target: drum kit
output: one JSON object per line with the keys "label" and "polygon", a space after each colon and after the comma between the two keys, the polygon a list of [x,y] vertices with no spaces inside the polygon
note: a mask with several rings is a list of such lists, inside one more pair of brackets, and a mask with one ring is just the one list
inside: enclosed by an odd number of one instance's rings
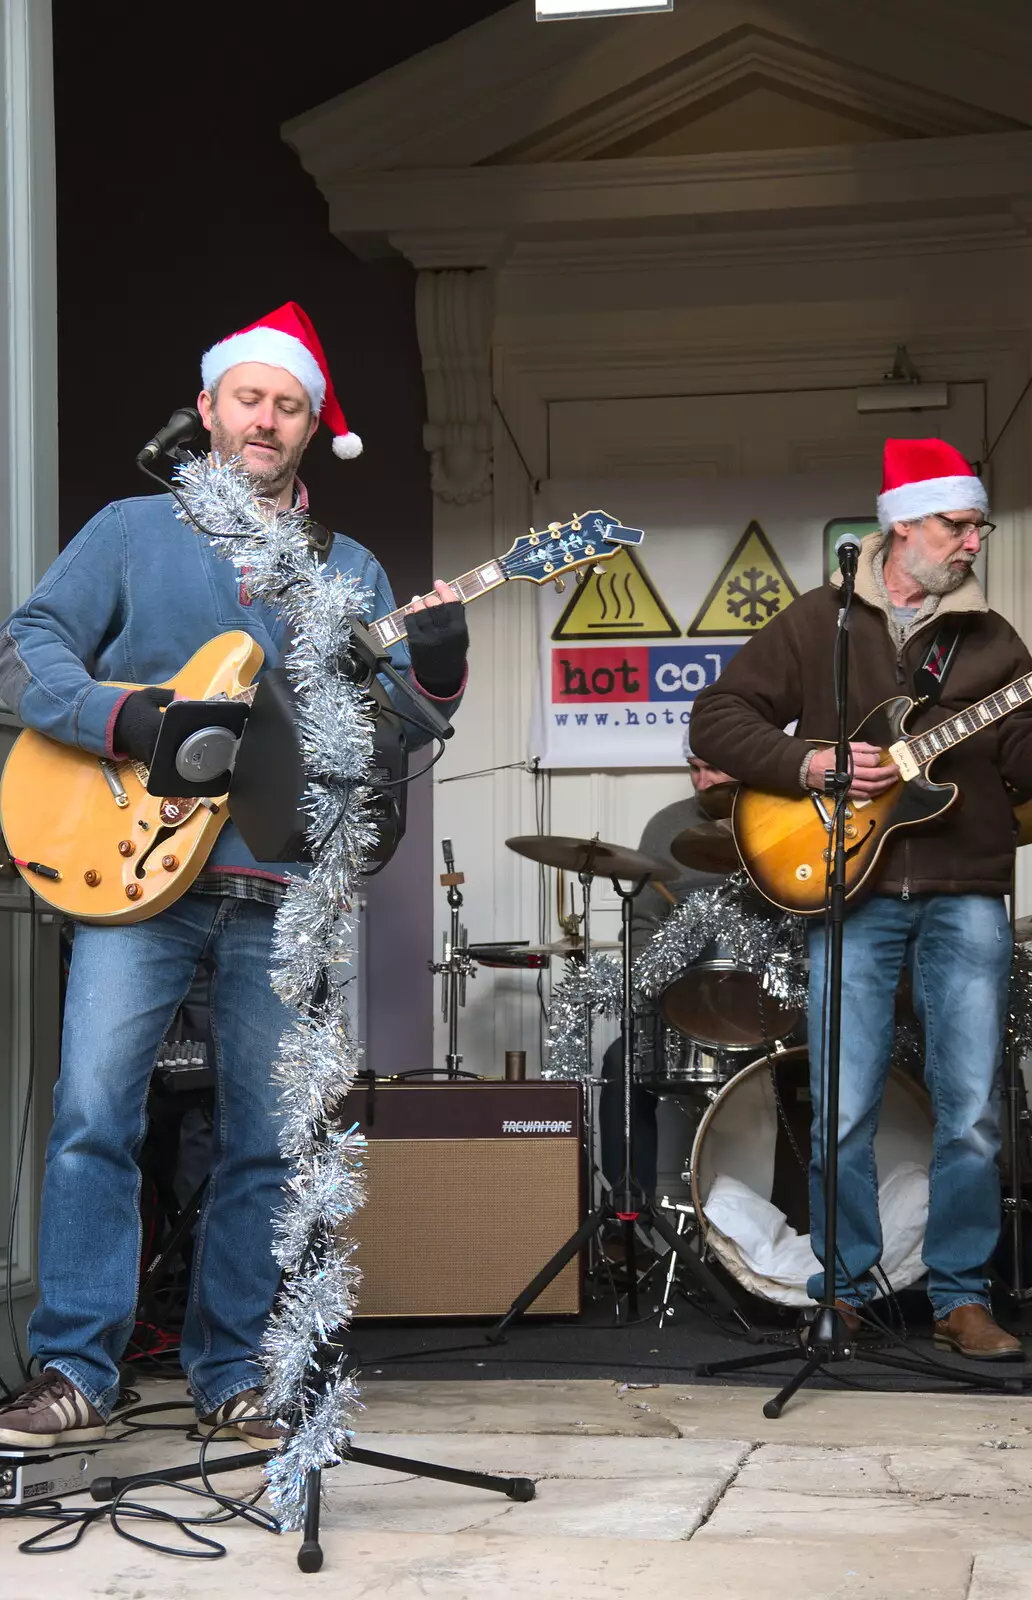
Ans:
{"label": "drum kit", "polygon": [[[777,1000],[767,989],[764,972],[715,939],[651,1000],[635,993],[633,1079],[637,1087],[674,1101],[689,1123],[690,1155],[681,1176],[690,1187],[690,1205],[663,1206],[679,1213],[677,1236],[690,1224],[704,1253],[715,1256],[738,1282],[758,1297],[783,1306],[808,1304],[804,1280],[817,1267],[808,1253],[807,1167],[810,1153],[810,1102],[804,1007]],[[576,948],[562,941],[548,953],[571,955],[586,964],[600,947],[590,941],[591,882],[598,877],[650,883],[675,906],[678,902],[663,886],[680,876],[675,865],[599,840],[534,835],[507,840],[509,848],[533,861],[577,875],[585,890],[584,939]],[[681,866],[728,879],[725,890],[739,919],[769,919],[773,912],[744,879],[727,816],[731,792],[706,798],[711,817],[674,838],[669,853]],[[879,1170],[883,1185],[896,1173],[928,1167],[932,1152],[932,1118],[924,1090],[901,1070],[894,1070],[885,1098],[878,1139]],[[795,1268],[784,1272],[750,1247],[755,1221],[753,1198],[800,1236]],[[894,1260],[893,1286],[904,1287],[922,1275],[920,1248],[902,1226],[898,1250],[887,1236],[886,1255]],[[802,977],[804,964],[800,919],[784,918],[784,949],[777,957]],[[588,1054],[584,1077],[587,1101],[599,1082]],[[743,1196],[742,1228],[737,1227],[728,1194]],[[671,1256],[663,1315],[669,1315],[675,1261]]]}

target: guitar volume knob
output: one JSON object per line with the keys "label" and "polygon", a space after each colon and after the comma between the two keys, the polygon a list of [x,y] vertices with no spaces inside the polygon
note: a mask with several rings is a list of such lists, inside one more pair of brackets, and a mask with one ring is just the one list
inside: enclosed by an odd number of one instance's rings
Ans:
{"label": "guitar volume knob", "polygon": [[101,881],[101,875],[94,869],[89,869],[84,874],[84,882],[91,888],[99,885]]}
{"label": "guitar volume knob", "polygon": [[137,900],[142,894],[142,889],[137,883],[131,883],[126,886],[125,891],[126,897],[131,901]]}
{"label": "guitar volume knob", "polygon": [[136,847],[133,841],[129,839],[124,839],[119,841],[117,848],[121,856],[128,858],[132,856],[135,852]]}
{"label": "guitar volume knob", "polygon": [[177,869],[179,864],[178,859],[174,854],[167,854],[162,857],[161,864],[166,871],[173,872]]}

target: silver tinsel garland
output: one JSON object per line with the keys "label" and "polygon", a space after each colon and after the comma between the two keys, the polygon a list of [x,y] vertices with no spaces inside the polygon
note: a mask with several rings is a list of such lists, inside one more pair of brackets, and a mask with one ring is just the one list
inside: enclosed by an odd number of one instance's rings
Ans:
{"label": "silver tinsel garland", "polygon": [[[798,918],[760,913],[748,897],[743,874],[735,874],[720,886],[692,891],[665,920],[633,964],[632,983],[637,1001],[655,999],[711,945],[718,946],[721,954],[759,973],[765,988],[775,999],[790,1006],[805,1007],[807,989],[806,972],[796,945]],[[609,1019],[620,1015],[622,990],[621,963],[612,957],[594,956],[587,971],[581,963],[568,962],[564,976],[553,992],[550,1006],[545,1077],[556,1079],[578,1078],[588,1073],[585,1009],[589,1002],[596,1016]]]}
{"label": "silver tinsel garland", "polygon": [[315,860],[309,876],[292,875],[274,926],[272,985],[283,1001],[299,1013],[279,1044],[275,1073],[282,1094],[281,1150],[295,1166],[276,1225],[275,1256],[285,1273],[285,1287],[269,1324],[261,1351],[268,1409],[292,1428],[287,1444],[265,1469],[271,1497],[283,1528],[302,1527],[308,1472],[340,1461],[359,1396],[353,1381],[339,1370],[339,1333],[353,1317],[359,1274],[339,1231],[364,1200],[360,1171],[364,1138],[326,1126],[326,1117],[352,1086],[359,1061],[343,994],[332,984],[316,1006],[312,994],[349,950],[351,909],[358,875],[375,839],[366,784],[372,753],[372,726],[362,694],[339,670],[351,636],[351,620],[365,615],[366,592],[354,581],[322,566],[308,545],[305,513],[277,510],[256,498],[239,462],[206,458],[193,459],[174,474],[178,491],[189,510],[176,513],[238,567],[246,564],[249,591],[283,615],[292,641],[283,660],[296,694],[302,752],[312,779],[304,801]]}
{"label": "silver tinsel garland", "polygon": [[552,993],[549,1011],[549,1023],[542,1077],[549,1080],[577,1078],[589,1073],[587,1043],[587,1009],[590,1005],[593,1017],[610,1018],[620,1015],[622,1000],[622,979],[620,962],[607,955],[597,954],[591,957],[589,965],[573,960],[566,961],[563,977]]}

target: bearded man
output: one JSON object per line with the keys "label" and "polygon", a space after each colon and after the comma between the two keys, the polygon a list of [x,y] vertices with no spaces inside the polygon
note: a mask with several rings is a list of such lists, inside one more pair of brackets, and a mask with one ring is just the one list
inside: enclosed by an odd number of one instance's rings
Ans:
{"label": "bearded man", "polygon": [[[1021,1359],[1021,1345],[992,1321],[986,1270],[1001,1227],[998,1086],[1011,957],[1011,937],[1004,897],[1010,891],[1015,849],[1013,794],[1032,792],[1032,715],[1020,712],[982,729],[937,759],[933,777],[958,784],[962,799],[929,829],[899,829],[884,852],[873,894],[847,909],[844,928],[840,1073],[838,1258],[834,1278],[836,1306],[850,1336],[859,1332],[862,1308],[880,1290],[874,1273],[883,1250],[873,1141],[892,1051],[895,991],[905,963],[926,1042],[926,1080],[936,1121],[924,1252],[936,1343],[977,1359]],[[880,703],[935,680],[939,691],[911,722],[919,733],[1031,671],[1030,653],[1005,618],[990,610],[971,567],[992,530],[985,487],[958,451],[940,440],[887,440],[878,517],[882,531],[863,540],[850,619],[849,724],[855,727]],[[756,789],[821,795],[836,752],[810,743],[837,734],[833,663],[840,608],[840,576],[802,596],[755,635],[695,703],[690,736],[696,753]],[[813,1122],[810,1197],[812,1247],[824,1259],[822,1016],[826,1014],[824,928],[820,920],[810,925],[810,1039]],[[851,795],[860,802],[880,794],[900,776],[883,750],[853,742]],[[825,1295],[823,1272],[807,1285],[814,1300]]]}
{"label": "bearded man", "polygon": [[[291,866],[255,860],[230,821],[190,892],[158,916],[127,926],[77,926],[64,1011],[61,1067],[43,1185],[39,1250],[40,1299],[29,1323],[29,1343],[40,1374],[0,1403],[0,1446],[47,1447],[100,1440],[119,1394],[119,1362],[134,1326],[140,1263],[140,1174],[136,1161],[146,1130],[145,1101],[157,1049],[202,960],[210,966],[216,1087],[212,1166],[196,1236],[181,1358],[199,1420],[265,1449],[281,1436],[262,1412],[258,1350],[279,1277],[272,1255],[272,1219],[286,1174],[278,1145],[273,1059],[289,1016],[269,985],[272,929]],[[105,680],[155,685],[169,679],[214,635],[237,628],[257,640],[271,669],[284,654],[286,627],[280,613],[249,596],[245,577],[177,516],[170,494],[109,503],[71,542],[0,633],[0,694],[30,728],[103,757],[150,762],[170,693],[149,688],[123,692]],[[292,302],[214,346],[203,358],[199,410],[221,460],[239,456],[258,496],[279,507],[307,510],[307,495],[296,471],[321,419],[331,428],[334,454],[346,459],[362,450],[337,401],[319,339],[304,312]],[[407,641],[391,649],[393,664],[448,715],[456,708],[464,683],[468,640],[462,607],[450,587],[438,581],[428,609],[417,599],[409,609]],[[310,523],[310,543],[327,566],[369,591],[372,620],[395,609],[383,568],[361,544]]]}

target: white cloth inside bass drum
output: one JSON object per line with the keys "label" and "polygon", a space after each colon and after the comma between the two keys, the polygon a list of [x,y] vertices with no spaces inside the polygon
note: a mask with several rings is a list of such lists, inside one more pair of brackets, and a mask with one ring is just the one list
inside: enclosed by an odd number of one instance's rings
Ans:
{"label": "white cloth inside bass drum", "polygon": [[[818,1270],[806,1234],[798,1240],[778,1216],[791,1209],[782,1192],[786,1162],[797,1193],[794,1211],[805,1210],[804,1180],[781,1121],[766,1055],[743,1068],[720,1091],[702,1119],[694,1139],[691,1161],[692,1198],[705,1244],[742,1286],[762,1299],[794,1307],[813,1304],[805,1289],[808,1272]],[[921,1255],[927,1211],[927,1174],[932,1155],[933,1119],[926,1091],[903,1072],[893,1068],[886,1085],[875,1142],[883,1232],[882,1266],[895,1290],[917,1282],[925,1270]],[[795,1141],[804,1160],[809,1160],[809,1056],[805,1046],[774,1054],[780,1098],[792,1124]],[[756,1270],[756,1231],[778,1235],[774,1273]],[[706,1213],[712,1195],[721,1226]],[[776,1160],[779,1135],[782,1141],[780,1160]]]}

